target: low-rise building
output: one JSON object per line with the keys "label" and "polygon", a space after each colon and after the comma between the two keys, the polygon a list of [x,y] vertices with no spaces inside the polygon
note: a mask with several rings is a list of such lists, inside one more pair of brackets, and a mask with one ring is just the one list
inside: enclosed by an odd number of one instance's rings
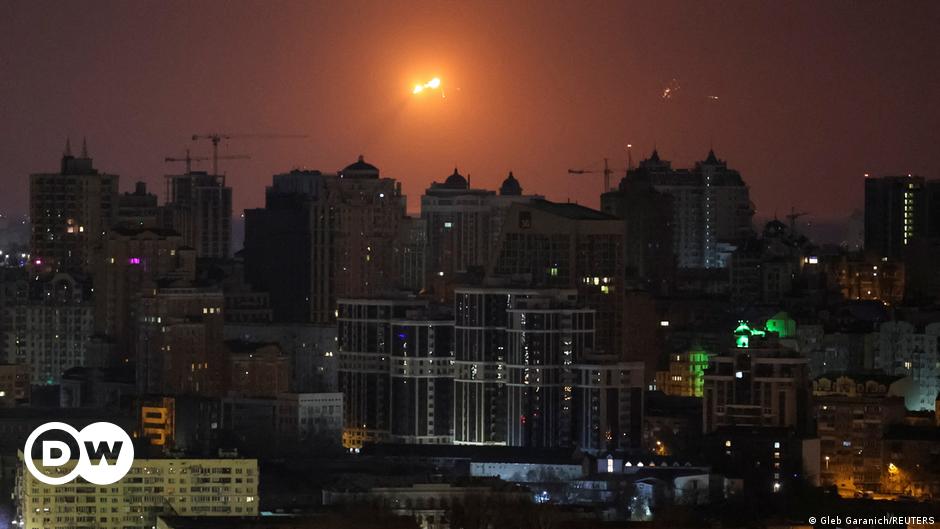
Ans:
{"label": "low-rise building", "polygon": [[910,378],[880,373],[856,373],[837,375],[825,375],[816,379],[813,383],[814,402],[818,433],[820,438],[821,474],[822,482],[827,485],[835,485],[844,491],[862,490],[878,490],[882,474],[882,439],[884,431],[889,425],[902,422],[905,416],[904,397],[905,388],[910,385]]}
{"label": "low-rise building", "polygon": [[127,475],[117,482],[107,486],[94,485],[79,478],[64,485],[52,486],[41,482],[22,466],[18,477],[17,504],[17,521],[25,529],[150,529],[156,525],[158,515],[167,514],[204,517],[255,516],[259,514],[258,482],[259,478],[257,461],[246,459],[136,459]]}

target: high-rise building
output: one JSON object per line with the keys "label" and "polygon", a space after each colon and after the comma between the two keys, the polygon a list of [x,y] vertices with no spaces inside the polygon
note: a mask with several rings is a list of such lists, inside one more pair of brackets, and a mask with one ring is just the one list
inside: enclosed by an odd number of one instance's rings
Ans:
{"label": "high-rise building", "polygon": [[584,451],[597,454],[617,450],[636,450],[641,446],[643,439],[645,374],[643,362],[623,362],[583,364],[573,366],[573,384],[571,404],[573,411],[573,444]]}
{"label": "high-rise building", "polygon": [[391,402],[391,437],[393,441],[409,444],[452,444],[454,432],[453,420],[454,368],[454,321],[448,318],[421,313],[391,322],[391,361],[390,366]]}
{"label": "high-rise building", "polygon": [[752,232],[751,222],[754,210],[749,195],[749,190],[738,171],[731,169],[710,150],[705,160],[696,163],[692,169],[673,169],[670,162],[661,159],[655,149],[649,158],[640,162],[638,168],[628,171],[627,180],[650,183],[655,190],[668,195],[672,198],[672,244],[678,268],[725,268],[731,253],[739,242],[747,238]]}
{"label": "high-rise building", "polygon": [[[571,446],[574,439],[573,430],[576,419],[583,419],[583,411],[574,406],[575,381],[583,382],[574,375],[576,365],[586,361],[594,346],[594,311],[577,306],[575,291],[562,291],[555,296],[532,293],[516,298],[514,304],[507,308],[506,347],[505,362],[496,367],[504,376],[506,407],[504,420],[507,426],[506,445],[538,448]],[[473,377],[473,364],[468,365],[465,361],[460,364],[464,369],[470,367],[470,372],[464,374],[464,379]]]}
{"label": "high-rise building", "polygon": [[128,228],[156,228],[160,226],[161,213],[156,195],[147,191],[146,183],[138,181],[135,185],[135,190],[130,193],[125,192],[118,197],[118,209],[116,225]]}
{"label": "high-rise building", "polygon": [[157,516],[170,514],[195,517],[234,517],[255,516],[259,514],[259,475],[257,461],[249,459],[148,459],[136,459],[125,477],[111,485],[100,487],[80,479],[64,485],[49,486],[40,482],[21,463],[17,484],[17,523],[25,529],[151,529],[157,525]]}
{"label": "high-rise building", "polygon": [[117,218],[119,176],[99,172],[94,167],[84,142],[81,155],[77,157],[72,155],[70,146],[67,142],[59,173],[42,173],[30,175],[31,258],[34,265],[63,271],[89,273],[93,271],[97,253],[103,245],[108,232]]}
{"label": "high-rise building", "polygon": [[676,261],[673,251],[673,216],[672,195],[658,191],[653,187],[651,178],[645,174],[646,166],[642,166],[622,179],[617,189],[603,194],[601,198],[601,210],[624,220],[625,230],[624,258],[627,269],[627,278],[643,283],[647,283],[658,291],[664,291],[674,280]]}
{"label": "high-rise building", "polygon": [[224,363],[223,315],[224,297],[221,291],[211,288],[183,287],[168,287],[144,291],[138,303],[135,358],[139,392],[167,395],[186,395],[219,396],[224,386]]}
{"label": "high-rise building", "polygon": [[181,235],[175,231],[152,227],[116,226],[109,234],[95,268],[95,325],[96,333],[109,336],[123,354],[121,360],[129,360],[133,349],[133,337],[134,327],[137,323],[137,303],[143,288],[155,288],[160,281],[192,281],[195,277],[195,251],[183,246]]}
{"label": "high-rise building", "polygon": [[869,177],[865,179],[865,250],[881,257],[902,258],[906,247],[914,237],[925,235],[927,218],[924,200],[925,181],[922,176],[903,176]]}
{"label": "high-rise building", "polygon": [[743,322],[735,331],[736,346],[709,358],[709,366],[704,376],[703,431],[708,434],[722,427],[786,428],[800,434],[809,433],[811,420],[810,385],[807,359],[780,344],[776,333],[754,329]]}
{"label": "high-rise building", "polygon": [[94,332],[93,325],[94,310],[88,285],[78,281],[76,277],[66,273],[57,273],[51,276],[28,280],[24,277],[12,286],[16,296],[12,300],[8,299],[5,307],[0,307],[0,319],[7,322],[5,336],[6,363],[29,366],[32,383],[38,385],[57,384],[64,372],[70,368],[89,365],[97,365],[100,361],[88,357],[88,344]]}
{"label": "high-rise building", "polygon": [[403,290],[418,293],[426,290],[428,283],[428,244],[427,224],[426,220],[421,218],[408,217],[402,220],[398,234],[395,239],[395,249],[396,266],[399,272],[398,283]]}
{"label": "high-rise building", "polygon": [[590,451],[636,446],[640,441],[643,393],[643,365],[639,362],[618,362],[614,355],[598,355],[593,351],[595,312],[579,303],[576,289],[525,289],[494,287],[457,287],[455,297],[454,442],[460,444],[502,445],[536,447],[558,447],[577,446]]}
{"label": "high-rise building", "polygon": [[191,172],[187,174],[167,176],[169,183],[168,201],[164,208],[164,227],[175,230],[182,235],[184,245],[194,248],[198,258],[228,258],[231,254],[232,188],[226,186],[224,175],[211,175],[205,172]]}
{"label": "high-rise building", "polygon": [[532,288],[553,288],[576,289],[578,302],[596,312],[594,352],[619,356],[624,352],[623,319],[624,282],[623,240],[624,224],[622,220],[605,213],[571,203],[558,203],[536,199],[524,203],[516,202],[510,205],[506,213],[496,254],[492,260],[488,274],[492,278],[512,279]]}
{"label": "high-rise building", "polygon": [[[392,355],[393,351],[392,328],[395,321],[406,322],[418,316],[427,303],[414,299],[339,299],[337,303],[337,343],[339,391],[345,395],[345,420],[344,443],[347,447],[361,446],[363,441],[388,441],[392,431]],[[399,362],[405,362],[404,351],[399,351]],[[402,365],[395,368],[403,371],[406,366]]]}
{"label": "high-rise building", "polygon": [[492,257],[499,239],[501,224],[508,206],[514,202],[525,202],[538,197],[522,195],[522,187],[511,172],[504,181],[498,195],[494,191],[471,188],[469,177],[463,177],[456,168],[443,182],[433,182],[421,198],[421,218],[426,222],[428,251],[427,258],[428,283],[442,284],[453,283],[456,275],[476,269],[482,272]]}
{"label": "high-rise building", "polygon": [[[273,185],[266,188],[265,207],[245,210],[245,238],[243,252],[245,267],[245,279],[252,287],[269,293],[273,319],[278,322],[308,322],[312,319],[311,306],[312,283],[314,274],[312,246],[314,242],[313,223],[311,211],[317,183],[321,178],[319,171],[302,171],[296,170],[291,173],[273,176]],[[328,277],[327,271],[321,269],[317,275],[321,281]]]}
{"label": "high-rise building", "polygon": [[266,209],[246,211],[245,269],[247,282],[257,289],[271,291],[271,303],[276,320],[333,323],[337,297],[372,297],[397,288],[400,277],[395,250],[401,224],[406,217],[406,203],[398,182],[393,179],[380,177],[379,169],[360,159],[334,175],[314,171],[297,171],[275,176],[273,184],[266,192]]}

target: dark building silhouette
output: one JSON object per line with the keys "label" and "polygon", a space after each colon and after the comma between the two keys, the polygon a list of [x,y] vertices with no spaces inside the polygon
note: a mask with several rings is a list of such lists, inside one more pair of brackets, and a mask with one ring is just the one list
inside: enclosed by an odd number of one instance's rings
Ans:
{"label": "dark building silhouette", "polygon": [[90,274],[93,270],[108,231],[117,219],[119,176],[99,172],[94,166],[84,141],[81,156],[73,156],[67,141],[59,173],[42,173],[30,175],[30,216],[32,227],[30,250],[33,265],[58,270]]}
{"label": "dark building silhouette", "polygon": [[295,171],[287,175],[275,175],[273,185],[266,189],[265,208],[249,209],[245,211],[245,240],[242,254],[245,264],[245,280],[255,288],[269,292],[273,319],[279,322],[307,322],[311,319],[310,302],[312,275],[311,262],[312,228],[310,195],[304,192],[303,188],[287,182],[313,181],[320,173]]}
{"label": "dark building silhouette", "polygon": [[174,229],[182,235],[184,245],[195,248],[198,258],[227,258],[231,256],[232,187],[226,187],[224,175],[212,175],[205,172],[191,172],[186,174],[168,176],[170,189],[165,210],[164,227]]}
{"label": "dark building silhouette", "polygon": [[393,179],[380,177],[379,169],[360,159],[334,175],[316,171],[296,171],[276,176],[267,191],[265,209],[246,210],[246,233],[244,253],[246,279],[254,288],[270,291],[275,321],[335,322],[336,298],[341,297],[368,297],[396,289],[401,278],[396,251],[396,240],[406,215],[405,197],[401,193],[400,184]]}
{"label": "dark building silhouette", "polygon": [[617,189],[603,194],[601,198],[601,210],[624,220],[624,257],[627,279],[636,281],[641,285],[648,285],[656,291],[666,291],[674,280],[676,261],[673,251],[673,211],[672,196],[655,190],[647,166],[642,165],[639,169],[632,171],[622,179]]}
{"label": "dark building silhouette", "polygon": [[669,161],[661,159],[655,149],[648,159],[641,161],[637,169],[629,170],[626,180],[638,180],[671,197],[672,225],[671,243],[677,266],[682,269],[725,268],[730,254],[738,243],[751,235],[753,210],[747,186],[738,171],[730,168],[710,150],[705,160],[698,162],[690,169],[674,169]]}
{"label": "dark building silhouette", "polygon": [[510,173],[501,186],[499,194],[491,190],[471,188],[469,178],[462,175],[455,168],[453,173],[445,178],[443,182],[433,182],[421,198],[421,216],[427,230],[427,283],[439,301],[449,300],[453,286],[472,272],[482,273],[496,252],[503,222],[510,205],[516,202],[525,202],[542,197],[522,195],[522,188],[518,180]]}
{"label": "dark building silhouette", "polygon": [[116,224],[127,228],[154,228],[159,226],[161,214],[157,196],[147,191],[146,183],[138,181],[135,185],[135,191],[128,193],[123,193],[118,200],[118,211]]}
{"label": "dark building silhouette", "polygon": [[907,175],[909,176],[889,176],[877,178],[866,178],[865,183],[865,250],[882,257],[897,258],[903,257],[905,247],[916,237],[926,234],[925,182],[923,177]]}
{"label": "dark building silhouette", "polygon": [[623,351],[624,250],[623,221],[611,215],[575,204],[553,202],[538,199],[523,203],[513,203],[508,209],[503,223],[499,244],[488,274],[492,278],[509,278],[533,288],[562,288],[577,289],[579,302],[597,312],[595,351],[620,357]]}

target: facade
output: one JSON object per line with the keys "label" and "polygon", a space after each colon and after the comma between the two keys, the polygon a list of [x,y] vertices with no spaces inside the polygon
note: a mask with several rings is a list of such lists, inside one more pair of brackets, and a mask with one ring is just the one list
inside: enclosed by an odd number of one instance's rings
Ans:
{"label": "facade", "polygon": [[571,403],[573,410],[573,445],[589,453],[601,453],[613,450],[638,449],[642,443],[644,416],[644,366],[642,362],[614,362],[573,365],[573,385]]}
{"label": "facade", "polygon": [[229,378],[223,382],[223,391],[232,395],[247,397],[275,397],[280,394],[290,391],[290,360],[277,343],[258,343],[235,340],[225,341],[226,355],[224,368]]}
{"label": "facade", "polygon": [[454,432],[454,377],[454,325],[452,320],[436,319],[422,315],[418,318],[397,319],[391,323],[391,437],[393,441],[409,444],[452,444]]}
{"label": "facade", "polygon": [[625,238],[624,257],[628,278],[647,282],[658,291],[666,290],[674,280],[676,264],[673,242],[673,224],[674,215],[671,195],[658,191],[653,187],[651,178],[646,172],[646,167],[642,165],[639,169],[632,171],[622,179],[617,190],[604,193],[601,197],[601,210],[624,220]]}
{"label": "facade", "polygon": [[737,346],[711,357],[704,378],[703,431],[707,434],[725,426],[734,427],[770,427],[789,428],[800,434],[808,432],[811,418],[810,399],[810,385],[807,360],[792,350],[782,347],[777,341],[775,336],[765,336],[762,331],[756,331],[743,324],[735,332]]}
{"label": "facade", "polygon": [[498,194],[493,191],[471,188],[469,178],[462,175],[455,168],[453,173],[440,182],[433,182],[421,198],[421,217],[426,226],[428,283],[444,284],[453,283],[456,275],[476,270],[483,271],[493,256],[501,232],[501,228],[508,206],[514,202],[525,202],[540,197],[522,195],[522,187],[511,172],[504,181]]}
{"label": "facade", "polygon": [[895,425],[887,428],[884,436],[882,452],[882,462],[883,478],[881,483],[883,492],[904,495],[919,499],[931,499],[940,495],[940,427],[927,426]]}
{"label": "facade", "polygon": [[229,258],[231,253],[232,188],[225,186],[225,175],[211,175],[204,172],[191,172],[187,174],[167,176],[170,188],[164,216],[164,227],[175,230],[182,235],[184,245],[195,249],[198,258]]}
{"label": "facade", "polygon": [[192,281],[195,276],[195,252],[182,244],[182,236],[177,232],[160,228],[150,228],[117,226],[110,232],[104,245],[101,257],[95,265],[95,292],[94,297],[96,333],[109,336],[125,354],[122,359],[129,358],[129,354],[133,349],[133,337],[137,307],[141,292],[145,288],[152,288],[162,281]]}
{"label": "facade", "polygon": [[56,385],[65,371],[73,367],[99,364],[99,360],[88,357],[88,344],[94,332],[93,325],[94,312],[87,286],[68,273],[58,273],[48,277],[29,281],[24,278],[20,280],[15,288],[16,298],[2,309],[2,318],[8,323],[5,338],[8,363],[28,366],[33,385]]}
{"label": "facade", "polygon": [[252,398],[237,396],[224,397],[221,401],[219,427],[227,439],[242,452],[259,457],[280,457],[307,453],[311,450],[324,449],[337,449],[340,445],[343,432],[343,395],[339,393],[283,393],[274,397]]}
{"label": "facade", "polygon": [[924,191],[925,181],[923,177],[907,175],[909,176],[889,176],[877,178],[868,177],[865,181],[865,250],[877,256],[898,259],[903,257],[904,250],[914,237],[924,235],[927,221],[924,199]]}
{"label": "facade", "polygon": [[641,362],[622,363],[615,356],[594,354],[594,312],[578,303],[577,291],[556,289],[519,289],[492,287],[482,288],[460,287],[455,290],[455,417],[454,442],[460,444],[501,445],[545,448],[579,446],[586,450],[601,450],[638,444],[642,414],[643,367]]}
{"label": "facade", "polygon": [[888,305],[899,305],[904,298],[906,287],[905,263],[897,259],[886,257],[879,257],[872,253],[842,255],[824,260],[828,282],[837,286],[846,300],[874,300],[881,301]]}
{"label": "facade", "polygon": [[678,268],[725,268],[736,243],[747,238],[752,232],[751,220],[753,215],[753,206],[750,201],[749,189],[737,171],[729,169],[726,162],[717,158],[711,150],[705,160],[696,163],[693,169],[673,169],[669,162],[660,158],[655,150],[649,158],[640,162],[638,169],[628,172],[627,179],[650,182],[655,190],[670,196],[672,200],[672,243]]}
{"label": "facade", "polygon": [[226,340],[242,340],[252,342],[264,342],[277,343],[285,354],[290,358],[292,391],[299,393],[325,393],[336,392],[338,387],[337,376],[337,327],[331,326],[304,324],[234,324],[227,321],[224,330]]}
{"label": "facade", "polygon": [[396,263],[399,273],[398,283],[403,290],[416,293],[424,291],[428,284],[428,255],[427,222],[422,218],[406,217],[402,222],[395,240],[395,253]]}
{"label": "facade", "polygon": [[[392,431],[392,355],[393,351],[392,330],[394,321],[407,321],[417,316],[425,306],[425,302],[412,299],[339,299],[338,303],[337,330],[338,378],[339,391],[345,395],[345,420],[344,443],[347,447],[361,446],[363,441],[388,441]],[[400,362],[405,362],[403,355]]]}
{"label": "facade", "polygon": [[709,363],[709,355],[706,351],[698,349],[670,355],[669,364],[669,370],[656,372],[656,388],[666,395],[684,397],[703,397],[704,375]]}
{"label": "facade", "polygon": [[814,273],[818,267],[819,259],[812,253],[812,246],[807,238],[797,233],[789,226],[776,219],[765,224],[760,237],[752,237],[740,243],[732,255],[729,264],[731,295],[732,300],[739,304],[780,304],[793,295],[798,286],[806,287],[804,279]]}
{"label": "facade", "polygon": [[396,288],[400,277],[395,241],[406,215],[406,203],[398,182],[390,178],[381,178],[378,168],[361,159],[333,175],[315,171],[295,171],[274,177],[273,185],[266,190],[266,208],[246,211],[246,236],[244,253],[247,282],[257,289],[270,292],[275,321],[306,322],[326,325],[335,322],[336,299],[342,297],[372,297]]}
{"label": "facade", "polygon": [[128,228],[159,228],[162,213],[158,204],[158,199],[156,195],[147,191],[146,182],[137,181],[133,192],[121,194],[118,199],[118,209],[116,225]]}
{"label": "facade", "polygon": [[31,374],[29,366],[25,365],[11,364],[0,364],[0,407],[9,407],[26,404],[30,403],[30,392]]}
{"label": "facade", "polygon": [[[312,231],[311,202],[314,191],[313,184],[320,180],[320,173],[316,171],[295,171],[285,175],[274,175],[272,186],[266,187],[265,208],[245,210],[245,239],[243,253],[245,265],[245,280],[255,289],[268,292],[274,321],[279,322],[304,323],[311,320],[312,257],[312,245],[315,237]],[[327,270],[318,270],[325,274]]]}
{"label": "facade", "polygon": [[530,288],[545,289],[576,289],[578,303],[595,311],[595,342],[592,347],[592,353],[621,357],[625,348],[623,330],[625,279],[623,221],[611,215],[571,203],[557,203],[544,200],[532,200],[524,203],[516,202],[509,206],[502,227],[497,255],[492,259],[488,277],[512,281]]}
{"label": "facade", "polygon": [[155,526],[159,515],[171,514],[199,517],[226,517],[257,516],[259,512],[258,484],[259,478],[257,461],[245,459],[136,459],[127,475],[115,484],[99,487],[79,479],[64,485],[52,486],[39,482],[21,465],[17,479],[17,519],[25,529],[149,529]]}
{"label": "facade", "polygon": [[767,426],[759,427],[735,426],[723,426],[705,436],[700,445],[703,453],[715,470],[725,475],[742,481],[745,490],[750,488],[761,493],[783,493],[804,487],[820,485],[820,442],[818,438],[796,433],[792,428]]}
{"label": "facade", "polygon": [[107,234],[117,218],[119,176],[99,172],[95,168],[84,144],[80,157],[73,156],[68,141],[59,173],[30,174],[30,218],[32,225],[30,251],[33,265],[71,272],[91,273]]}
{"label": "facade", "polygon": [[214,288],[174,287],[153,289],[144,293],[139,302],[135,358],[138,388],[141,393],[153,393],[167,395],[187,395],[218,396],[223,391],[225,375],[225,356],[223,338],[223,310],[224,298],[222,292]]}
{"label": "facade", "polygon": [[911,323],[900,321],[884,322],[879,328],[879,337],[877,350],[874,355],[872,367],[891,375],[910,376],[913,388],[906,395],[905,403],[908,410],[933,410],[936,397],[940,391],[940,323],[930,323],[923,327],[916,327]]}
{"label": "facade", "polygon": [[822,482],[827,485],[836,485],[841,489],[866,491],[879,489],[882,476],[882,438],[889,425],[901,423],[905,416],[904,397],[904,386],[911,381],[900,376],[875,373],[848,373],[841,375],[825,375],[813,381],[814,406],[820,440],[821,458],[820,465]]}

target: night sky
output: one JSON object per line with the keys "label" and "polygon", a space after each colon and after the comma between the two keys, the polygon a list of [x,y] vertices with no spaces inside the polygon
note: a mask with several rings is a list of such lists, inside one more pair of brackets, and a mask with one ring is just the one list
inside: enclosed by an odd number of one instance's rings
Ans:
{"label": "night sky", "polygon": [[[142,179],[162,193],[162,175],[183,168],[162,163],[191,145],[198,154],[209,154],[208,144],[190,142],[192,133],[305,133],[308,139],[229,141],[221,152],[253,157],[223,165],[235,190],[235,211],[260,206],[272,174],[300,167],[337,170],[362,154],[386,175],[401,180],[413,211],[429,182],[443,179],[457,165],[475,186],[496,187],[511,169],[527,191],[597,206],[600,176],[568,177],[568,167],[599,168],[605,155],[617,169],[626,166],[626,143],[632,143],[635,161],[657,146],[661,155],[681,166],[704,158],[710,146],[749,182],[759,218],[785,214],[793,205],[820,220],[840,219],[861,206],[863,173],[940,175],[940,2],[501,2],[407,3],[399,2],[58,2],[1,0],[0,11],[0,212],[25,213],[28,173],[55,170],[67,135],[76,151],[85,135],[98,169],[121,175],[123,191]],[[413,85],[440,76],[443,90],[411,95]]]}

